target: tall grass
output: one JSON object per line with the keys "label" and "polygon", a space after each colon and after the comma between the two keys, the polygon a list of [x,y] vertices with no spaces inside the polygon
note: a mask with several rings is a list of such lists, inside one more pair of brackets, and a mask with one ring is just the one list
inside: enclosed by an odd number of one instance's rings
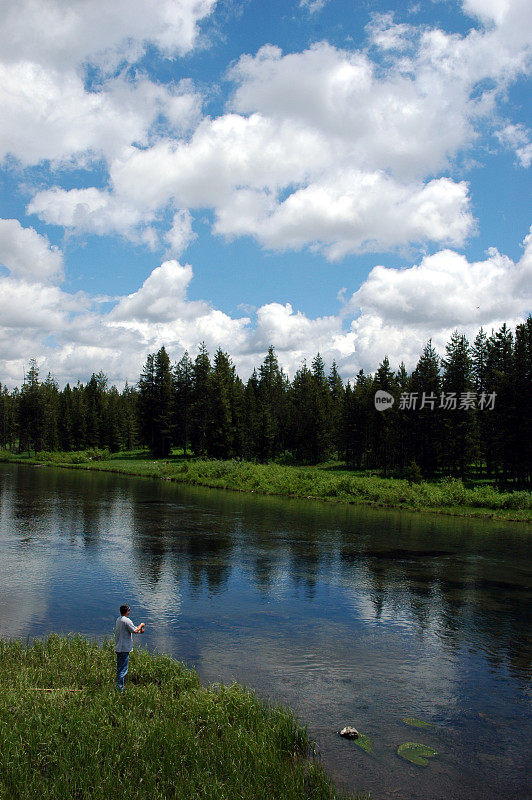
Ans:
{"label": "tall grass", "polygon": [[110,643],[102,646],[79,637],[52,635],[46,640],[24,646],[20,641],[0,641],[0,797],[4,800],[60,800],[68,798],[98,800],[211,800],[332,800],[340,797],[320,765],[306,759],[311,744],[306,731],[287,710],[266,704],[238,685],[202,687],[196,673],[170,658],[140,650],[133,651],[125,693],[114,690],[115,657]]}
{"label": "tall grass", "polygon": [[311,467],[281,465],[276,463],[262,464],[232,460],[227,461],[173,458],[166,460],[155,460],[139,452],[110,455],[104,451],[86,451],[82,453],[39,453],[35,459],[6,455],[7,460],[45,463],[137,475],[157,477],[190,484],[263,494],[316,499],[344,503],[416,510],[429,510],[468,516],[494,516],[504,519],[532,521],[532,491],[501,491],[490,485],[466,487],[460,479],[448,478],[438,481],[423,481],[416,483],[401,478],[385,478],[374,475],[362,475],[339,469],[331,469],[326,465]]}

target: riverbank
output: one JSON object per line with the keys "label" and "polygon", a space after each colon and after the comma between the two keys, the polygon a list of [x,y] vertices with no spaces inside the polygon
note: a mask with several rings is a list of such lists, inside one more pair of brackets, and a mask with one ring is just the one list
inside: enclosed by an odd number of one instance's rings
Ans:
{"label": "riverbank", "polygon": [[126,690],[122,695],[114,689],[115,659],[111,643],[100,645],[77,636],[53,636],[26,646],[21,641],[0,641],[0,796],[6,800],[74,798],[129,800],[236,800],[247,797],[256,800],[348,800],[332,784],[321,766],[306,757],[312,745],[306,731],[287,710],[266,704],[240,686],[202,686],[196,672],[168,657],[137,649],[132,654]]}
{"label": "riverbank", "polygon": [[122,452],[112,455],[95,451],[82,453],[38,453],[36,458],[4,452],[0,453],[0,460],[31,464],[40,464],[111,472],[169,480],[194,485],[260,494],[312,499],[330,502],[427,512],[467,517],[476,517],[509,521],[532,522],[532,491],[501,492],[489,484],[467,488],[460,480],[448,479],[437,482],[410,483],[405,479],[379,477],[374,475],[361,475],[329,465],[305,467],[232,461],[220,461],[174,456],[168,459],[156,460],[141,451]]}

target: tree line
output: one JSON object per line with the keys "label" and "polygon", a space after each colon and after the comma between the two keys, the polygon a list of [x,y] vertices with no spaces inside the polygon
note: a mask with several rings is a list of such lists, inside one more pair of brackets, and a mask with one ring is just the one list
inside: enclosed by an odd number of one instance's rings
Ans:
{"label": "tree line", "polygon": [[[0,447],[20,452],[106,448],[113,452],[147,446],[155,457],[167,457],[175,446],[185,454],[220,459],[234,458],[263,462],[281,460],[285,463],[314,464],[331,459],[344,461],[349,468],[379,470],[385,474],[407,475],[414,479],[444,474],[467,476],[472,470],[506,484],[530,485],[532,468],[531,419],[532,360],[532,316],[512,330],[505,324],[489,336],[481,328],[471,345],[461,332],[454,331],[441,359],[429,340],[411,373],[402,364],[393,372],[386,356],[373,375],[360,370],[353,379],[344,383],[334,362],[328,371],[320,355],[301,365],[290,382],[271,346],[262,363],[245,382],[239,377],[230,356],[219,348],[212,358],[203,344],[194,360],[186,353],[173,365],[165,348],[148,355],[138,382],[121,390],[109,385],[104,373],[93,374],[87,383],[61,389],[50,374],[41,382],[36,361],[32,359],[21,388],[10,391],[0,384]],[[378,407],[376,393],[385,398],[385,407]]]}

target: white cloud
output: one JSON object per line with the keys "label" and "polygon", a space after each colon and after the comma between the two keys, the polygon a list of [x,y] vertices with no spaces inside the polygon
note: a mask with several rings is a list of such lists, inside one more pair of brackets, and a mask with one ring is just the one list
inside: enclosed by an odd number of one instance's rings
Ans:
{"label": "white cloud", "polygon": [[164,238],[168,248],[168,255],[180,256],[185,251],[188,246],[196,237],[192,229],[192,218],[188,210],[182,209],[174,214],[171,228],[166,233]]}
{"label": "white cloud", "polygon": [[372,44],[384,51],[401,51],[406,49],[412,44],[412,40],[417,37],[417,29],[413,26],[403,23],[394,23],[394,15],[391,11],[386,13],[377,13],[373,15],[370,24],[366,27]]}
{"label": "white cloud", "polygon": [[516,6],[515,0],[463,0],[463,8],[466,13],[484,20],[495,22],[500,25],[508,14],[511,8]]}
{"label": "white cloud", "polygon": [[457,327],[472,338],[482,325],[486,329],[497,328],[505,321],[512,326],[532,309],[532,235],[525,237],[523,257],[516,263],[491,248],[485,261],[469,263],[463,255],[447,250],[426,257],[417,265],[402,270],[376,266],[349,302],[346,310],[353,314],[360,310],[360,316],[350,324],[354,341],[363,366],[367,369],[373,369],[386,352],[395,365],[403,358],[408,366],[412,367],[419,356],[424,343],[430,338],[441,353],[453,330]]}
{"label": "white cloud", "polygon": [[134,63],[142,55],[147,43],[152,43],[167,56],[183,55],[191,50],[197,42],[200,22],[210,15],[214,8],[216,0],[157,0],[156,4],[148,0],[135,0],[134,8],[129,0],[76,0],[75,4],[69,0],[20,0],[15,4],[7,2],[0,5],[0,50],[6,62],[24,59],[45,64],[62,69],[70,69],[85,61],[110,69],[124,61]]}
{"label": "white cloud", "polygon": [[45,160],[60,162],[74,159],[79,162],[105,157],[111,159],[132,143],[148,146],[152,127],[164,117],[166,126],[178,133],[188,129],[199,115],[200,102],[188,81],[169,88],[152,83],[144,77],[130,82],[122,76],[106,81],[97,91],[86,91],[81,78],[74,72],[58,72],[30,62],[22,62],[7,65],[0,62],[0,101],[3,111],[0,133],[0,159],[10,154],[27,166]]}
{"label": "white cloud", "polygon": [[532,143],[530,131],[520,124],[508,124],[501,130],[496,133],[497,137],[501,143],[514,151],[519,164],[524,168],[528,168],[532,162]]}
{"label": "white cloud", "polygon": [[[199,120],[200,101],[188,83],[172,89],[139,79],[131,83],[120,77],[106,80],[98,91],[87,92],[75,71],[60,72],[19,61],[4,68],[13,82],[7,100],[10,105],[3,149],[30,163],[43,159],[107,157],[110,165],[107,189],[54,189],[38,193],[28,207],[44,221],[100,235],[115,232],[153,248],[168,245],[167,255],[179,255],[192,238],[184,212],[200,208],[214,209],[215,231],[225,236],[251,235],[264,246],[279,249],[311,247],[323,250],[331,259],[366,250],[380,251],[429,241],[461,246],[474,229],[466,184],[438,176],[451,165],[455,156],[469,147],[495,112],[497,98],[528,63],[529,46],[524,29],[529,12],[521,0],[504,3],[492,2],[485,27],[463,36],[394,23],[392,15],[376,15],[369,29],[371,41],[388,54],[384,61],[371,59],[370,52],[342,50],[322,41],[302,52],[283,54],[277,46],[265,45],[253,56],[243,55],[228,74],[236,87],[225,114]],[[102,35],[98,51],[118,49],[127,38],[141,46],[145,38],[165,49],[163,32],[171,5],[162,2],[141,37],[132,22],[109,37]],[[93,9],[83,2],[65,23],[69,36]],[[176,13],[207,14],[213,3],[178,3]],[[158,234],[162,212],[169,208],[177,214],[170,230]],[[530,158],[528,144],[520,144],[517,154],[523,164]],[[466,13],[480,14],[478,1],[470,0]],[[68,35],[60,28],[59,43]]]}
{"label": "white cloud", "polygon": [[469,263],[464,256],[448,249],[422,259],[419,264],[401,270],[376,265],[362,285],[336,314],[312,319],[288,303],[268,303],[258,308],[254,322],[248,316],[234,318],[204,301],[189,299],[188,292],[193,276],[192,267],[171,259],[156,267],[136,292],[121,298],[109,312],[95,312],[85,294],[72,295],[55,286],[45,286],[9,276],[0,278],[0,373],[3,381],[18,383],[30,356],[38,356],[43,372],[53,371],[61,382],[87,379],[93,371],[104,370],[112,382],[136,381],[148,352],[153,352],[165,344],[172,358],[178,359],[186,348],[194,355],[200,342],[205,341],[212,354],[219,346],[231,354],[241,375],[246,377],[262,360],[269,344],[276,346],[281,364],[292,376],[304,359],[311,360],[318,350],[328,364],[336,360],[344,377],[352,377],[360,367],[372,372],[387,353],[394,368],[403,360],[412,369],[429,337],[440,354],[456,326],[472,339],[482,324],[486,330],[496,329],[505,321],[512,326],[523,319],[532,306],[532,231],[525,239],[523,256],[517,263],[491,249],[484,261]]}
{"label": "white cloud", "polygon": [[56,247],[51,245],[46,237],[39,234],[32,228],[25,228],[15,219],[0,219],[0,264],[6,267],[12,275],[41,281],[47,281],[61,276],[63,267],[63,253]]}
{"label": "white cloud", "polygon": [[259,205],[262,198],[249,192],[235,192],[233,205],[228,204],[219,211],[214,231],[225,234],[246,233],[254,235],[269,247],[299,249],[308,244],[324,250],[332,261],[349,253],[386,250],[402,245],[430,240],[462,244],[473,225],[466,185],[442,178],[424,185],[419,183],[401,184],[380,173],[355,173],[332,176],[327,181],[317,181],[304,189],[298,189],[271,211],[265,202],[263,210]]}
{"label": "white cloud", "polygon": [[115,232],[125,235],[147,220],[134,206],[121,203],[119,199],[107,192],[95,188],[64,190],[56,186],[55,188],[37,193],[27,207],[28,213],[37,215],[48,224],[64,226],[82,233],[94,233],[102,235]]}
{"label": "white cloud", "polygon": [[131,148],[111,166],[112,193],[92,189],[66,192],[56,189],[37,194],[28,209],[46,222],[70,226],[81,232],[90,230],[101,232],[115,230],[122,234],[141,219],[152,221],[157,211],[172,202],[183,208],[213,207],[215,211],[215,232],[227,236],[253,235],[264,246],[278,249],[312,247],[321,248],[333,259],[354,251],[391,249],[414,242],[434,241],[461,245],[473,227],[466,184],[442,178],[424,183],[418,179],[400,180],[380,170],[364,171],[349,168],[349,158],[343,159],[323,134],[294,121],[274,121],[256,113],[247,118],[232,113],[213,121],[205,120],[187,143],[161,142],[146,150]]}
{"label": "white cloud", "polygon": [[299,6],[307,11],[311,14],[313,14],[323,9],[323,8],[329,0],[299,0]]}

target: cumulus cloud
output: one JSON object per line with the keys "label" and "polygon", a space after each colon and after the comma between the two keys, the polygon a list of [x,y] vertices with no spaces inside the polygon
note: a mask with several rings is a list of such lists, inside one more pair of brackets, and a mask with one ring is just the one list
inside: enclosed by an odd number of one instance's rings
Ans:
{"label": "cumulus cloud", "polygon": [[149,0],[136,0],[133,9],[129,0],[79,0],[75,3],[65,0],[20,0],[15,4],[3,2],[0,6],[0,49],[6,62],[23,60],[35,61],[61,69],[70,69],[85,61],[111,70],[124,60],[131,63],[139,59],[148,43],[152,43],[167,56],[184,55],[195,46],[199,32],[199,23],[212,13],[217,0],[159,0],[155,4]]}
{"label": "cumulus cloud", "polygon": [[434,241],[462,244],[474,225],[470,212],[467,185],[442,178],[425,184],[402,184],[380,173],[354,173],[342,174],[295,191],[271,211],[265,202],[263,210],[250,193],[235,192],[234,204],[228,204],[219,211],[215,227],[216,232],[230,235],[236,232],[253,234],[270,248],[299,249],[306,245],[322,249],[332,261],[338,259],[349,253],[386,250],[415,242]]}
{"label": "cumulus cloud", "polygon": [[[390,15],[375,16],[370,31],[371,42],[384,51],[397,53],[384,63],[372,60],[369,52],[344,50],[321,41],[303,52],[283,54],[279,48],[267,44],[254,55],[243,55],[227,74],[235,88],[224,115],[202,119],[189,138],[163,136],[147,147],[127,146],[111,160],[109,189],[99,195],[97,211],[89,216],[93,226],[124,232],[124,215],[140,215],[147,224],[168,204],[176,209],[213,208],[216,232],[228,237],[250,235],[265,247],[280,249],[309,247],[323,250],[330,259],[366,250],[389,250],[413,243],[434,242],[444,245],[462,245],[474,229],[466,184],[436,174],[449,168],[457,154],[470,146],[493,114],[497,98],[513,78],[527,68],[530,46],[521,31],[528,12],[520,0],[514,0],[505,12],[499,8],[488,27],[461,35],[397,24]],[[36,198],[30,207],[44,219],[83,230],[90,229],[86,214],[74,218],[58,193]],[[519,135],[518,156],[524,164],[530,156],[520,128],[504,132],[505,142]],[[479,11],[473,2],[467,13]],[[147,231],[143,239],[149,244],[152,239]]]}
{"label": "cumulus cloud", "polygon": [[45,160],[60,162],[75,160],[79,162],[105,157],[111,160],[132,143],[145,146],[149,144],[152,128],[164,118],[166,129],[181,133],[197,120],[201,102],[188,81],[168,87],[157,85],[143,77],[131,82],[122,76],[108,80],[96,90],[87,92],[81,77],[74,72],[59,72],[28,61],[5,65],[0,62],[0,103],[3,110],[2,125],[0,131],[0,159],[10,154],[27,166]]}
{"label": "cumulus cloud", "polygon": [[162,141],[148,149],[131,148],[111,166],[112,191],[91,190],[50,190],[37,194],[27,209],[47,222],[69,226],[81,232],[91,230],[123,233],[141,219],[150,220],[169,203],[188,208],[212,207],[215,211],[215,232],[227,236],[253,235],[264,246],[279,249],[310,247],[322,249],[332,260],[354,252],[369,250],[382,251],[415,242],[433,241],[461,245],[473,228],[466,183],[444,178],[427,181],[398,179],[381,170],[351,170],[347,156],[341,170],[339,152],[323,133],[293,120],[272,120],[258,113],[247,117],[231,114],[202,123],[188,142],[178,143]]}
{"label": "cumulus cloud", "polygon": [[[447,249],[423,258],[419,263],[401,270],[376,265],[359,288],[336,314],[312,318],[287,303],[269,303],[257,308],[255,319],[245,316],[235,318],[204,301],[191,299],[188,295],[193,276],[192,266],[170,259],[154,269],[137,291],[118,299],[111,311],[94,310],[87,295],[72,295],[55,286],[46,286],[9,276],[0,278],[0,368],[4,379],[18,384],[29,355],[38,354],[43,370],[51,370],[61,381],[86,380],[93,371],[104,370],[112,382],[135,381],[147,355],[165,344],[172,358],[178,359],[185,349],[194,354],[203,340],[212,354],[220,346],[233,357],[240,373],[245,377],[261,362],[269,345],[273,344],[286,371],[292,376],[304,359],[311,360],[318,350],[329,365],[335,359],[344,377],[351,379],[360,367],[373,372],[386,354],[395,368],[403,359],[409,369],[413,368],[428,338],[441,353],[456,326],[472,338],[482,324],[488,331],[506,322],[512,326],[523,319],[532,306],[532,232],[525,238],[523,256],[517,263],[492,249],[483,261],[470,262],[459,253]],[[54,347],[47,341],[53,335]]]}
{"label": "cumulus cloud", "polygon": [[24,228],[17,219],[0,219],[0,264],[6,267],[13,276],[32,279],[38,281],[47,281],[61,276],[63,268],[63,253],[56,247],[51,245],[46,237],[39,234],[32,228]]}
{"label": "cumulus cloud", "polygon": [[348,303],[346,310],[353,315],[359,310],[360,314],[350,325],[364,367],[372,369],[385,351],[396,365],[403,359],[410,367],[418,356],[424,343],[431,337],[434,344],[441,352],[453,329],[458,327],[472,337],[482,325],[487,329],[496,328],[505,321],[512,325],[529,313],[532,306],[532,234],[525,237],[523,257],[516,263],[496,250],[490,249],[484,261],[471,263],[461,254],[447,250],[423,258],[419,264],[402,270],[376,266]]}
{"label": "cumulus cloud", "polygon": [[[199,22],[212,12],[216,0],[160,0],[155,6],[147,0],[136,0],[133,13],[127,0],[105,3],[100,0],[81,0],[74,4],[60,0],[23,0],[16,4],[0,4],[0,102],[3,112],[0,134],[0,160],[10,155],[26,166],[48,160],[55,162],[74,161],[87,164],[103,157],[110,160],[129,144],[147,146],[162,127],[168,135],[184,135],[197,121],[201,112],[201,103],[190,82],[160,84],[150,80],[139,70],[126,76],[125,67],[138,61],[148,44],[154,45],[168,58],[188,53],[196,44]],[[89,64],[98,79],[91,83],[86,81],[85,69]]]}

